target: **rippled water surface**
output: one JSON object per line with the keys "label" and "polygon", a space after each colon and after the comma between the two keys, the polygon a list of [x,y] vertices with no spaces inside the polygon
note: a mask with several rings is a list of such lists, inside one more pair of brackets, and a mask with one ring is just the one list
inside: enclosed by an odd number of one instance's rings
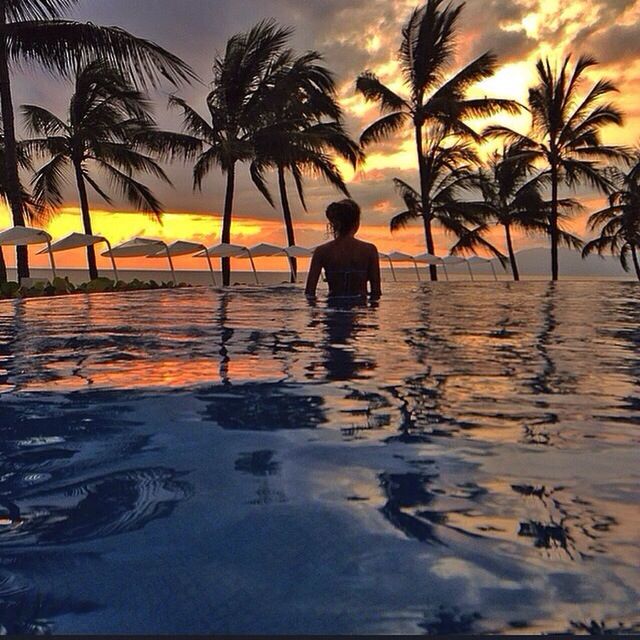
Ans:
{"label": "rippled water surface", "polygon": [[389,633],[640,631],[639,596],[640,290],[636,283],[558,283],[401,284],[374,306],[348,309],[308,304],[297,288],[234,289],[224,293],[205,288],[0,303],[0,624],[8,632],[84,632]]}

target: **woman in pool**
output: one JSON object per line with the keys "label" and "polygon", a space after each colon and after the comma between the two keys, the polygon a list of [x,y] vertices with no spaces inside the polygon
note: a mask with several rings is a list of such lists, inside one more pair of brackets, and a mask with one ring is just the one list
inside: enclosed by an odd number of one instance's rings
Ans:
{"label": "woman in pool", "polygon": [[307,280],[305,294],[314,298],[321,271],[324,269],[329,288],[329,297],[333,299],[359,299],[366,298],[368,292],[372,298],[379,298],[381,293],[378,251],[375,245],[354,238],[360,226],[360,209],[357,203],[349,199],[330,204],[325,212],[334,239],[316,248],[313,255]]}

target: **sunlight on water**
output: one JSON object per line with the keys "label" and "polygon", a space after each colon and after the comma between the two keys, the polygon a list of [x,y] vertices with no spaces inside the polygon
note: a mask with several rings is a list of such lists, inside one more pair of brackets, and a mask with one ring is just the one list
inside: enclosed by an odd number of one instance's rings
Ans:
{"label": "sunlight on water", "polygon": [[638,448],[640,441],[640,289],[633,283],[590,282],[533,283],[400,284],[376,305],[329,309],[323,300],[310,305],[295,287],[235,288],[225,292],[205,288],[8,302],[0,304],[0,544],[0,625],[11,633],[64,632],[407,633],[639,631]]}

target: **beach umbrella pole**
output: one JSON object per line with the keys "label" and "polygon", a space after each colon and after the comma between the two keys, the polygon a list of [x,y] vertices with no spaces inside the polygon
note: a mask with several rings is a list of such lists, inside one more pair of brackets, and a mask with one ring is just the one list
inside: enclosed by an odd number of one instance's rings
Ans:
{"label": "beach umbrella pole", "polygon": [[467,261],[466,261],[470,276],[471,281],[475,281],[475,280],[471,266],[469,262]]}
{"label": "beach umbrella pole", "polygon": [[442,265],[445,276],[445,280],[448,281],[449,281],[449,278],[447,269],[445,264],[443,263]]}
{"label": "beach umbrella pole", "polygon": [[57,276],[56,272],[55,261],[53,256],[53,252],[51,249],[51,244],[49,240],[47,240],[47,245],[49,256],[51,268],[54,280]]}
{"label": "beach umbrella pole", "polygon": [[212,264],[211,259],[207,250],[206,246],[202,245],[204,247],[205,255],[207,259],[208,264],[212,280],[214,286],[217,286],[217,284],[214,271]]}
{"label": "beach umbrella pole", "polygon": [[165,243],[163,243],[165,247],[167,257],[171,272],[174,285],[177,285],[177,281],[173,263],[170,251],[168,245]]}
{"label": "beach umbrella pole", "polygon": [[494,277],[495,281],[498,281],[497,274],[494,266],[492,262],[490,262],[490,264]]}
{"label": "beach umbrella pole", "polygon": [[109,256],[111,261],[112,267],[114,273],[115,281],[117,282],[119,281],[119,277],[114,256],[113,256],[111,243],[110,243],[108,239],[105,238],[105,242],[107,246],[109,252]]}
{"label": "beach umbrella pole", "polygon": [[250,252],[248,252],[248,254],[250,262],[253,272],[255,278],[256,284],[260,285],[259,281],[257,271],[255,267],[254,261],[252,256]]}
{"label": "beach umbrella pole", "polygon": [[397,282],[397,278],[396,276],[394,267],[393,262],[391,259],[392,258],[387,258],[391,271],[394,283],[395,282]]}
{"label": "beach umbrella pole", "polygon": [[416,261],[414,260],[413,262],[417,277],[417,281],[421,282],[421,279],[418,266]]}

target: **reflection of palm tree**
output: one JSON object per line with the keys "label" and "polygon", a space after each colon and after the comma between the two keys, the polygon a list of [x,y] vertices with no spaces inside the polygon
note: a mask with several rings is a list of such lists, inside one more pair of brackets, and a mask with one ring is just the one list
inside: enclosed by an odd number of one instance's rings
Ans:
{"label": "reflection of palm tree", "polygon": [[585,71],[596,64],[595,59],[585,56],[580,57],[571,72],[569,65],[571,56],[567,56],[559,70],[552,70],[550,60],[539,60],[537,64],[538,84],[529,90],[529,108],[532,115],[533,131],[529,137],[502,126],[489,127],[484,133],[500,136],[511,142],[517,142],[523,152],[532,160],[544,162],[546,167],[543,176],[551,185],[551,196],[549,218],[549,228],[551,243],[552,279],[558,280],[558,249],[560,241],[560,199],[558,193],[560,185],[565,182],[571,188],[585,182],[603,192],[608,192],[611,186],[597,164],[600,159],[617,160],[627,155],[623,148],[602,144],[599,131],[606,125],[622,125],[622,114],[612,103],[598,104],[603,97],[615,90],[615,86],[607,80],[600,79],[585,96],[580,97],[578,93]]}
{"label": "reflection of palm tree", "polygon": [[640,250],[640,150],[635,153],[637,159],[634,167],[626,174],[614,168],[609,169],[609,175],[615,190],[609,197],[608,206],[592,214],[589,219],[588,224],[591,231],[600,230],[600,236],[587,243],[583,250],[583,257],[595,252],[601,255],[606,252],[619,256],[620,262],[625,271],[629,270],[629,257],[631,258],[638,280],[640,280],[640,262],[638,254]]}
{"label": "reflection of palm tree", "polygon": [[[456,30],[463,5],[447,5],[441,8],[445,0],[428,0],[425,5],[415,10],[403,28],[399,59],[404,79],[411,95],[405,99],[386,86],[371,72],[362,73],[357,80],[357,89],[366,99],[377,102],[384,115],[361,134],[361,145],[366,146],[384,139],[411,123],[414,129],[420,178],[420,190],[423,212],[429,212],[429,169],[425,160],[425,126],[438,125],[449,133],[461,138],[482,139],[464,121],[470,117],[486,117],[505,110],[512,113],[519,111],[518,105],[512,101],[488,98],[466,99],[468,87],[494,74],[497,59],[490,53],[485,53],[443,82],[443,78],[453,59]],[[428,253],[434,254],[434,244],[429,214],[422,216]],[[431,279],[437,280],[436,265],[430,265]]]}
{"label": "reflection of palm tree", "polygon": [[[481,194],[487,209],[486,215],[504,229],[505,240],[514,280],[520,280],[512,238],[512,230],[517,229],[526,233],[549,233],[549,218],[548,203],[543,199],[542,190],[543,184],[538,175],[532,158],[521,150],[517,144],[504,147],[502,154],[496,151],[488,160],[485,167],[479,169],[474,178],[474,182]],[[580,206],[574,199],[562,199],[558,202],[559,214],[566,215]],[[579,239],[559,228],[559,238],[570,246],[579,246]]]}
{"label": "reflection of palm tree", "polygon": [[[303,208],[307,210],[303,190],[304,174],[321,176],[336,188],[350,196],[340,171],[333,161],[330,154],[335,154],[350,162],[354,169],[362,156],[358,146],[347,134],[342,124],[342,112],[337,99],[335,83],[330,71],[320,64],[322,57],[313,51],[295,58],[279,75],[273,87],[265,122],[255,137],[256,157],[251,166],[251,174],[255,184],[273,207],[273,201],[264,181],[263,173],[266,167],[276,167],[279,191],[288,245],[295,245],[295,236],[286,183],[286,171],[292,174]],[[291,258],[292,271],[291,278],[295,282],[297,263],[295,258]]]}
{"label": "reflection of palm tree", "polygon": [[[213,67],[213,88],[206,100],[210,116],[210,122],[201,116],[181,98],[171,97],[170,104],[183,112],[185,130],[206,147],[198,158],[194,167],[194,187],[200,188],[205,177],[215,165],[226,174],[226,189],[222,225],[221,242],[230,243],[237,162],[251,161],[255,157],[254,136],[268,112],[268,100],[273,98],[272,87],[289,60],[289,50],[284,48],[292,33],[291,29],[278,27],[274,21],[263,21],[245,33],[239,33],[228,40],[224,55],[216,57]],[[230,283],[230,258],[222,258],[223,285],[227,287]]]}
{"label": "reflection of palm tree", "polygon": [[[183,136],[157,131],[146,97],[134,87],[123,72],[101,61],[93,61],[77,72],[67,120],[62,120],[46,109],[32,105],[24,105],[22,109],[28,130],[38,137],[24,142],[30,152],[52,157],[35,174],[33,181],[35,198],[40,204],[57,208],[62,202],[62,185],[67,170],[72,168],[79,197],[85,234],[92,234],[87,184],[109,204],[113,201],[92,175],[91,168],[98,168],[129,203],[159,219],[163,208],[148,187],[134,179],[135,173],[148,173],[169,183],[167,176],[154,159],[145,153],[159,144],[178,146]],[[88,246],[87,251],[90,279],[98,278],[94,246]]]}
{"label": "reflection of palm tree", "polygon": [[[194,76],[189,67],[178,58],[152,42],[137,38],[122,29],[60,19],[73,2],[66,0],[14,0],[0,3],[0,96],[2,123],[5,136],[5,168],[6,190],[15,225],[25,225],[25,215],[18,173],[17,148],[10,78],[10,64],[17,62],[36,63],[49,70],[64,73],[74,70],[79,62],[99,58],[117,66],[125,66],[137,79],[154,81],[161,76],[174,83]],[[17,247],[18,278],[29,276],[27,247]]]}
{"label": "reflection of palm tree", "polygon": [[230,384],[229,373],[229,365],[230,359],[227,347],[227,342],[233,337],[234,331],[232,328],[226,326],[229,303],[229,295],[223,292],[220,296],[220,300],[218,318],[218,322],[220,329],[220,347],[219,352],[220,358],[219,373],[222,384]]}

